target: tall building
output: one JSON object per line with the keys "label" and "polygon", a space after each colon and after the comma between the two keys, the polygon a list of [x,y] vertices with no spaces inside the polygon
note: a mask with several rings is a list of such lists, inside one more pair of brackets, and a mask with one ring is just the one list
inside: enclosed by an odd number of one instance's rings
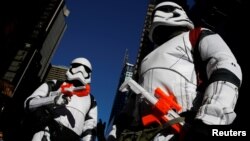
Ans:
{"label": "tall building", "polygon": [[140,41],[140,44],[138,52],[136,61],[134,70],[134,74],[133,78],[136,80],[138,80],[138,73],[140,66],[140,64],[142,60],[148,53],[152,51],[154,46],[153,45],[149,39],[148,37],[149,33],[149,31],[151,24],[151,17],[155,4],[154,6],[155,1],[154,0],[150,0],[148,6],[145,18],[144,25]]}
{"label": "tall building", "polygon": [[111,130],[115,117],[120,113],[124,106],[129,95],[129,93],[127,92],[121,92],[120,93],[119,88],[124,81],[130,78],[132,78],[134,69],[134,65],[127,62],[128,58],[127,53],[125,56],[125,61],[120,77],[117,89],[115,96],[115,97],[112,108],[106,132],[108,133]]}
{"label": "tall building", "polygon": [[18,126],[24,114],[23,103],[26,97],[30,95],[40,84],[44,79],[51,60],[67,26],[65,21],[65,17],[68,16],[69,12],[66,7],[64,0],[27,0],[23,1],[9,0],[4,0],[1,4],[4,8],[0,9],[0,15],[1,19],[0,24],[0,42],[1,46],[0,57],[0,96],[6,98],[6,101],[0,103],[4,108],[1,107],[0,115],[6,115],[0,117],[0,130],[3,130],[6,140],[16,140],[16,134],[18,137],[19,131]]}
{"label": "tall building", "polygon": [[[1,55],[3,62],[0,63],[1,67],[1,72],[0,76],[2,81],[7,81],[13,85],[13,91],[12,96],[17,93],[19,89],[25,86],[21,86],[30,80],[27,79],[32,78],[33,81],[41,82],[43,79],[51,60],[53,55],[62,36],[66,28],[65,17],[68,11],[66,9],[64,0],[39,0],[41,1],[32,2],[29,1],[25,2],[20,2],[20,7],[16,7],[13,10],[15,14],[10,13],[13,18],[6,18],[5,24],[3,26],[4,32],[5,30],[4,36],[6,39],[4,43],[4,51],[2,53],[7,55]],[[10,6],[7,2],[7,7]],[[38,3],[40,2],[40,5],[36,4]]]}
{"label": "tall building", "polygon": [[145,18],[144,25],[141,37],[139,51],[138,49],[138,53],[135,65],[131,64],[130,64],[126,61],[128,60],[127,51],[126,52],[124,64],[120,77],[119,83],[117,89],[110,116],[108,123],[107,130],[106,128],[106,133],[110,133],[109,132],[111,129],[116,116],[120,113],[124,106],[128,97],[130,96],[130,91],[126,92],[121,92],[120,93],[119,88],[124,81],[125,80],[129,78],[134,78],[132,79],[138,80],[138,71],[140,64],[142,60],[149,52],[153,50],[153,45],[150,41],[148,37],[150,25],[151,25],[151,16],[154,6],[154,0],[150,0],[147,10],[146,16]]}
{"label": "tall building", "polygon": [[54,80],[52,79],[62,80],[66,80],[66,74],[65,76],[67,69],[68,71],[68,67],[64,66],[50,65],[49,69],[48,70],[48,74],[46,75],[47,77],[46,76],[45,81]]}

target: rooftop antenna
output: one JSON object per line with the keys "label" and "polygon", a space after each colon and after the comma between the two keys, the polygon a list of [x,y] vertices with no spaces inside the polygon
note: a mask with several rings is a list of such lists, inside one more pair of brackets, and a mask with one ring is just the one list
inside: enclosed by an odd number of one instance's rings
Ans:
{"label": "rooftop antenna", "polygon": [[124,64],[128,63],[129,59],[128,49],[126,47],[124,58],[123,64],[126,65]]}

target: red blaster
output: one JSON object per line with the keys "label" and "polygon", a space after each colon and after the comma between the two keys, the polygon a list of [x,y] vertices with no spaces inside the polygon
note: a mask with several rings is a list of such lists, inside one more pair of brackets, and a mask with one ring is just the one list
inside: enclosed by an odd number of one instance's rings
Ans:
{"label": "red blaster", "polygon": [[[142,118],[143,125],[145,126],[149,125],[153,123],[157,123],[161,125],[162,123],[166,123],[170,120],[179,117],[179,116],[175,111],[179,112],[181,110],[181,106],[177,104],[176,100],[175,102],[175,97],[172,95],[164,93],[160,88],[156,88],[155,91],[155,95],[158,99],[158,100],[154,106],[152,108],[153,113],[145,116],[143,117]],[[173,124],[172,127],[177,133],[179,133],[181,128],[180,124]]]}
{"label": "red blaster", "polygon": [[79,87],[75,87],[73,84],[69,83],[65,83],[63,84],[62,84],[60,88],[61,88],[61,93],[62,93],[67,96],[72,97],[70,96],[77,95],[78,97],[87,96],[90,92],[90,85],[87,85]]}
{"label": "red blaster", "polygon": [[[179,114],[177,112],[181,110],[181,106],[177,104],[173,95],[167,94],[163,92],[160,88],[155,89],[155,94],[153,95],[146,91],[145,89],[132,79],[128,79],[120,86],[119,90],[123,92],[128,91],[129,89],[133,91],[136,94],[140,94],[144,96],[144,97],[148,102],[148,103],[152,105],[152,113],[146,116],[142,117],[142,119],[144,126],[150,125],[150,124],[154,123],[163,124],[168,122],[172,120],[180,118]],[[172,129],[177,133],[180,133],[181,128],[184,124],[184,120],[179,122],[171,125]]]}

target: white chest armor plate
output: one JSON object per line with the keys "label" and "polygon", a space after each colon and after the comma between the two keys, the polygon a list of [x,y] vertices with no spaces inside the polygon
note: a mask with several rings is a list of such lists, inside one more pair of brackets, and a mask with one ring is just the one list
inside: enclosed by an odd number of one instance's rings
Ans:
{"label": "white chest armor plate", "polygon": [[153,94],[155,89],[159,87],[166,92],[173,93],[177,99],[178,103],[182,105],[184,111],[192,107],[192,102],[196,95],[196,84],[197,80],[193,61],[193,57],[191,53],[191,48],[192,50],[191,44],[189,40],[189,31],[179,35],[170,40],[157,48],[145,57],[142,61],[140,73],[140,79],[139,81],[144,88],[148,91]]}
{"label": "white chest armor plate", "polygon": [[54,109],[56,110],[54,111],[60,115],[55,119],[55,120],[69,128],[74,131],[79,135],[81,134],[84,124],[87,113],[89,110],[91,104],[91,100],[90,95],[79,97],[75,95],[73,95],[70,100],[68,104],[63,108]]}

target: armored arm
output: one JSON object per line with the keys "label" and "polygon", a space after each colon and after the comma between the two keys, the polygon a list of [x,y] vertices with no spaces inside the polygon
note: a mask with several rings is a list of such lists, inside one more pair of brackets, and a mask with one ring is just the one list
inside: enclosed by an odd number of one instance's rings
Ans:
{"label": "armored arm", "polygon": [[66,95],[61,94],[59,91],[51,91],[48,83],[44,83],[39,87],[25,100],[25,105],[23,106],[27,109],[31,110],[31,111],[35,110],[40,107],[45,106],[50,106],[63,105],[68,103],[68,99],[67,99]]}
{"label": "armored arm", "polygon": [[207,62],[206,67],[206,73],[208,80],[208,84],[205,90],[202,104],[196,116],[196,119],[201,119],[204,123],[209,124],[215,125],[222,124],[231,124],[234,120],[236,116],[234,109],[235,105],[237,101],[239,88],[241,84],[242,80],[242,74],[241,69],[235,57],[228,46],[220,36],[216,34],[211,31],[207,30],[206,32],[203,32],[198,48],[199,53],[201,58],[203,62]]}

